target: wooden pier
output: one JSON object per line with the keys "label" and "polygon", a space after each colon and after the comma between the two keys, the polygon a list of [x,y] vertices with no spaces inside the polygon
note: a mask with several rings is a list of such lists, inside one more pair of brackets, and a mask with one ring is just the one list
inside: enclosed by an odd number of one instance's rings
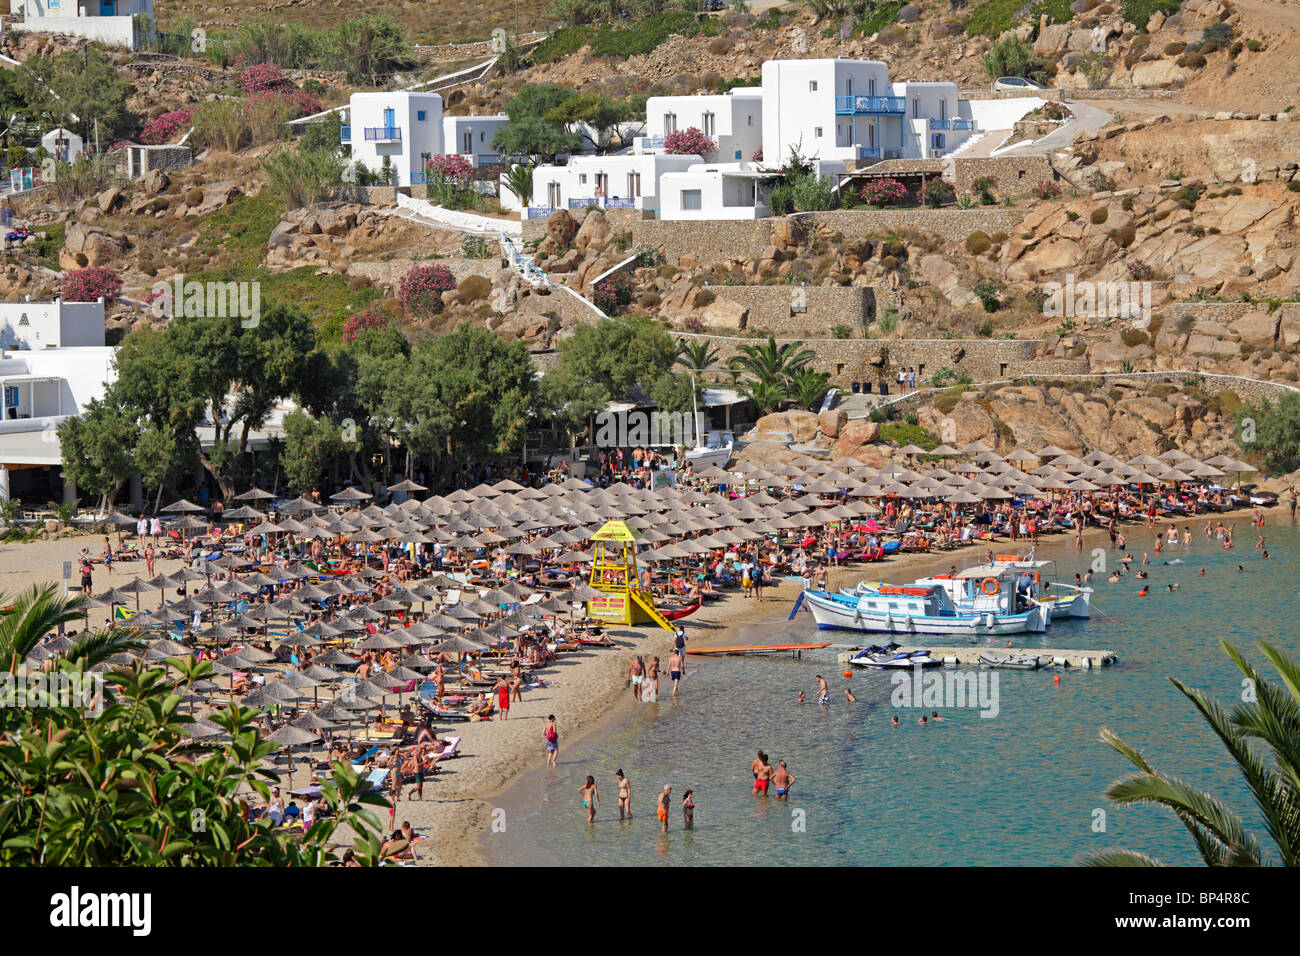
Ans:
{"label": "wooden pier", "polygon": [[[945,666],[980,666],[980,654],[1037,656],[1041,667],[1077,667],[1086,669],[1109,666],[1117,662],[1119,657],[1112,651],[1102,649],[1092,650],[1014,647],[1010,648],[993,644],[970,646],[901,646],[894,652],[899,654],[928,649],[932,657],[943,662]],[[866,644],[855,649],[842,651],[836,658],[840,664],[847,665],[852,657]]]}

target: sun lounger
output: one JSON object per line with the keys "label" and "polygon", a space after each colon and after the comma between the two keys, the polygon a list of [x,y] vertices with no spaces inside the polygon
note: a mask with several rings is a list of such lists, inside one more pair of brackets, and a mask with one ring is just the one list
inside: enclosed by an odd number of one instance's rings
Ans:
{"label": "sun lounger", "polygon": [[457,736],[455,737],[445,737],[444,742],[448,745],[441,753],[434,756],[435,761],[450,759],[458,756],[458,749],[463,737]]}

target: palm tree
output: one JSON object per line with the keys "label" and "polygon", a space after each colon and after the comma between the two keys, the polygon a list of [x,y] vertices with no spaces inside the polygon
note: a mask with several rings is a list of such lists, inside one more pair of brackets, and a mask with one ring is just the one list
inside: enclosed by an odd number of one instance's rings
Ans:
{"label": "palm tree", "polygon": [[532,201],[534,171],[534,167],[521,164],[516,164],[509,167],[502,177],[505,184],[523,207],[528,207]]}
{"label": "palm tree", "polygon": [[790,376],[790,395],[798,406],[805,409],[815,409],[822,401],[828,391],[829,373],[818,372],[806,366],[800,368]]}
{"label": "palm tree", "polygon": [[760,415],[765,415],[777,409],[790,400],[791,396],[784,382],[770,383],[755,379],[746,379],[737,383],[739,388],[756,407]]}
{"label": "palm tree", "polygon": [[706,341],[696,341],[684,339],[678,339],[678,362],[688,370],[698,373],[703,373],[708,371],[716,365],[719,355],[719,349],[711,345]]}
{"label": "palm tree", "polygon": [[[13,672],[46,635],[60,626],[81,619],[84,600],[80,595],[60,594],[54,584],[42,586],[34,585],[14,599],[0,596],[0,648],[0,668]],[[85,659],[88,664],[96,664],[122,651],[139,645],[133,631],[116,626],[81,634],[76,646],[68,650],[65,656],[70,659]]]}
{"label": "palm tree", "polygon": [[[1258,645],[1282,678],[1282,685],[1265,681],[1237,649],[1220,640],[1221,645],[1248,680],[1243,685],[1254,690],[1253,698],[1226,714],[1216,701],[1170,677],[1171,682],[1189,699],[1222,742],[1246,781],[1284,866],[1300,866],[1300,662],[1285,657],[1263,641]],[[1247,832],[1239,816],[1223,802],[1179,779],[1156,772],[1141,753],[1103,727],[1100,739],[1134,764],[1141,772],[1112,784],[1107,793],[1108,798],[1123,805],[1155,802],[1172,810],[1191,835],[1205,863],[1211,866],[1258,866],[1271,864],[1252,834]],[[1143,854],[1122,850],[1089,855],[1084,862],[1094,866],[1157,866],[1159,862]],[[1271,766],[1252,748],[1252,741],[1262,741],[1272,752]]]}
{"label": "palm tree", "polygon": [[738,354],[732,357],[729,364],[734,372],[746,372],[757,381],[769,385],[787,387],[792,374],[809,363],[814,357],[813,351],[804,347],[802,342],[791,342],[778,346],[773,336],[769,335],[767,342],[761,345],[739,345]]}

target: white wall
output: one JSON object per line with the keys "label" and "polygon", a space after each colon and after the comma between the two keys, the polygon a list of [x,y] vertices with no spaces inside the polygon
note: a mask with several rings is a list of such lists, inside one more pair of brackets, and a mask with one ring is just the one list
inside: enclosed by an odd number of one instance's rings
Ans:
{"label": "white wall", "polygon": [[100,17],[47,16],[43,18],[28,18],[19,27],[25,31],[54,33],[87,38],[111,45],[134,49],[135,28],[132,16]]}
{"label": "white wall", "polygon": [[[45,134],[41,139],[41,144],[51,156],[69,162],[73,162],[83,149],[83,140],[79,135],[65,129],[58,128]],[[66,151],[66,155],[58,156],[55,150],[61,137]]]}
{"label": "white wall", "polygon": [[[503,114],[489,116],[444,116],[443,121],[443,136],[444,150],[448,153],[459,154],[468,157],[475,166],[481,165],[480,157],[497,155],[497,151],[492,144],[497,132],[508,124],[510,118]],[[471,138],[471,146],[467,151],[464,140],[467,133]]]}
{"label": "white wall", "polygon": [[[766,205],[756,203],[758,180],[748,175],[727,175],[725,167],[697,165],[684,172],[667,173],[660,178],[659,218],[667,220],[730,220],[763,218],[771,213]],[[683,192],[700,191],[700,209],[685,209]],[[742,167],[737,163],[732,170],[738,172]]]}
{"label": "white wall", "polygon": [[[397,175],[396,184],[401,186],[411,185],[411,172],[423,172],[426,159],[444,154],[442,100],[438,94],[399,92],[368,92],[352,94],[349,106],[349,120],[353,161],[360,161],[375,173],[382,171],[384,156],[388,157]],[[400,140],[389,141],[367,140],[365,134],[366,128],[377,129],[386,128],[384,112],[393,109],[393,123],[400,131]],[[424,111],[424,120],[419,119],[420,111]]]}
{"label": "white wall", "polygon": [[1014,98],[962,101],[969,106],[970,117],[974,119],[978,128],[982,130],[1008,130],[1027,114],[1043,106],[1047,101],[1038,97],[1018,97]]}
{"label": "white wall", "polygon": [[[727,93],[689,96],[658,96],[647,99],[645,137],[660,137],[692,127],[698,128],[718,144],[717,153],[707,158],[719,162],[751,161],[762,144],[762,88],[738,88]],[[712,114],[712,130],[707,129],[706,114]]]}
{"label": "white wall", "polygon": [[899,121],[893,117],[857,117],[855,143],[853,117],[836,117],[835,96],[893,95],[886,64],[871,60],[810,59],[766,61],[762,67],[763,90],[763,154],[765,163],[775,166],[785,161],[791,147],[797,144],[803,157],[842,161],[856,158],[856,146],[870,143],[869,126],[877,126],[876,143],[896,147],[899,136]]}
{"label": "white wall", "polygon": [[604,191],[604,199],[633,197],[628,182],[628,174],[640,174],[640,194],[637,198],[637,208],[653,210],[658,208],[658,181],[664,173],[685,170],[701,161],[701,157],[657,154],[623,154],[619,155],[572,157],[566,166],[540,165],[534,169],[532,207],[551,206],[549,185],[556,182],[559,186],[559,196],[554,208],[567,208],[570,200],[594,199],[599,174],[607,177],[608,189]]}
{"label": "white wall", "polygon": [[0,348],[11,350],[42,350],[75,347],[104,346],[104,302],[66,303],[56,300],[52,302],[34,302],[0,303]]}
{"label": "white wall", "polygon": [[10,13],[16,15],[22,13],[29,25],[22,29],[33,29],[31,21],[44,18],[70,18],[103,19],[116,16],[129,18],[137,14],[153,15],[153,0],[116,0],[106,9],[100,0],[10,0]]}

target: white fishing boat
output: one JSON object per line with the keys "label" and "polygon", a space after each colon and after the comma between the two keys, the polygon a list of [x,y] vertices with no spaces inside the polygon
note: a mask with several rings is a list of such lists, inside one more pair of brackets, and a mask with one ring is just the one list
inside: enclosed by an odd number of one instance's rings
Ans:
{"label": "white fishing boat", "polygon": [[882,584],[870,590],[849,594],[805,589],[799,600],[810,609],[820,629],[837,629],[913,635],[946,635],[969,638],[1045,631],[1047,614],[1044,608],[1035,605],[1018,612],[1004,614],[991,609],[976,613],[959,609],[945,590],[937,586],[897,586]]}
{"label": "white fishing boat", "polygon": [[714,465],[724,470],[731,458],[735,440],[732,431],[711,431],[693,448],[685,451],[685,458],[696,474]]}

